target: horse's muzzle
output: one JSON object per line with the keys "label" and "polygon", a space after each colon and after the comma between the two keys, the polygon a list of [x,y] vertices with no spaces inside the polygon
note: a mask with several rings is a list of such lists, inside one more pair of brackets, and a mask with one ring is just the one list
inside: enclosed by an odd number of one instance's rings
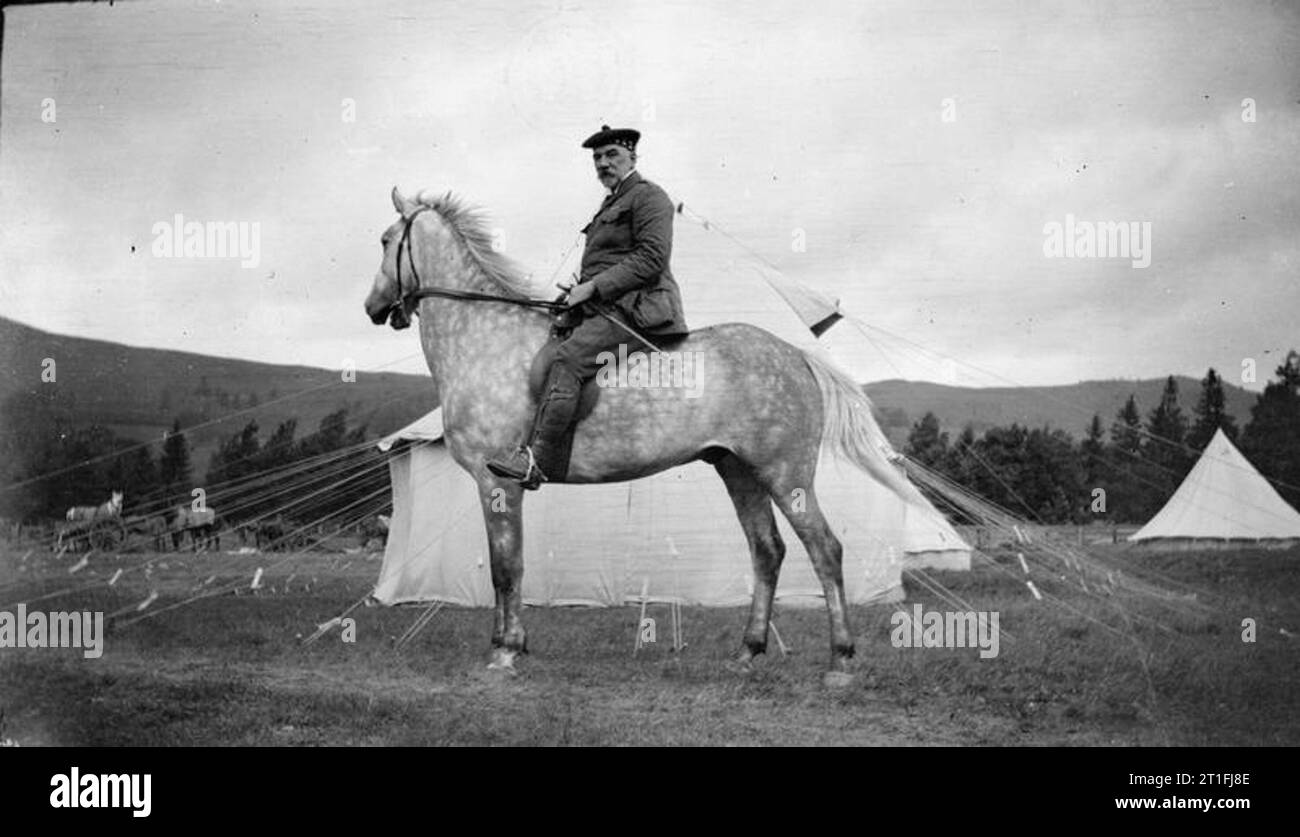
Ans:
{"label": "horse's muzzle", "polygon": [[[399,305],[392,308],[388,317],[390,326],[395,330],[401,330],[410,327],[411,323],[411,318],[403,306]],[[378,324],[382,324],[383,319],[378,320]]]}
{"label": "horse's muzzle", "polygon": [[366,314],[374,325],[381,326],[390,321],[393,328],[399,330],[411,326],[410,318],[402,305],[373,306],[368,302],[366,306]]}

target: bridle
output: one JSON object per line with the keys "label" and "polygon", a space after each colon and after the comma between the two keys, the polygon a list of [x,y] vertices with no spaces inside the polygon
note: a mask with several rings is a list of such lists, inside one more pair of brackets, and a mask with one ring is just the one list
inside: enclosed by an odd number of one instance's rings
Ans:
{"label": "bridle", "polygon": [[[411,233],[415,217],[431,208],[424,205],[404,218],[403,230],[396,253],[396,277],[397,293],[389,312],[400,311],[407,318],[421,300],[427,298],[445,298],[469,301],[502,302],[522,307],[556,311],[565,310],[567,305],[560,302],[511,297],[474,292],[421,286],[421,282],[413,255]],[[405,248],[414,284],[409,291],[404,291],[402,279],[402,253]]]}

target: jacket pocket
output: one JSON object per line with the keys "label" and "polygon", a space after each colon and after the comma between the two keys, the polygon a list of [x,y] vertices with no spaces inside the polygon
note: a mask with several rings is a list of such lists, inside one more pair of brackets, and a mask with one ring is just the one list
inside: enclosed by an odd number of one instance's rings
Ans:
{"label": "jacket pocket", "polygon": [[673,307],[671,303],[671,291],[666,288],[654,288],[638,293],[635,300],[630,313],[633,324],[640,329],[654,329],[669,323],[674,319]]}

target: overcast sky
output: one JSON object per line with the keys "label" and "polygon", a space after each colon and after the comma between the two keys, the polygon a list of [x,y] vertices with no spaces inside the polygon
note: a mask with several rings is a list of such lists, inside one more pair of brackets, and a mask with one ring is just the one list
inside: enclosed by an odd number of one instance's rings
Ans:
{"label": "overcast sky", "polygon": [[[5,8],[0,137],[0,312],[39,328],[143,345],[284,363],[425,371],[414,334],[371,327],[360,307],[379,261],[378,235],[394,218],[388,190],[453,189],[490,211],[508,252],[543,279],[554,271],[603,196],[580,141],[603,122],[642,129],[641,172],[752,249],[700,230],[680,234],[674,262],[680,281],[731,287],[710,266],[728,258],[735,274],[757,256],[834,298],[871,326],[872,341],[840,339],[860,374],[978,385],[1203,374],[1211,364],[1237,383],[1243,358],[1257,359],[1261,385],[1288,348],[1300,346],[1300,12],[1286,3],[891,3],[555,2],[538,3],[131,3]],[[187,220],[259,223],[261,263],[154,257],[154,225],[180,214]],[[1045,224],[1075,221],[1150,222],[1150,266],[1136,269],[1129,258],[1047,258]]]}

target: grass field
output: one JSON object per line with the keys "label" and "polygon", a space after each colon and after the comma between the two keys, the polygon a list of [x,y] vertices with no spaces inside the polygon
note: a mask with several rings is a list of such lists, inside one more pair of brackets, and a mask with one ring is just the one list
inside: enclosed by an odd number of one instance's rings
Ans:
{"label": "grass field", "polygon": [[[505,678],[485,671],[491,612],[445,607],[409,645],[396,650],[393,643],[422,612],[417,608],[358,607],[355,642],[344,643],[337,629],[307,648],[300,639],[368,593],[380,565],[362,555],[308,554],[267,569],[261,590],[204,599],[129,626],[110,627],[101,659],[85,659],[77,649],[0,648],[0,738],[21,745],[223,745],[1289,745],[1300,744],[1296,690],[1300,635],[1300,550],[1148,555],[1099,547],[1102,560],[1156,578],[1184,595],[1168,599],[1088,595],[1067,579],[1038,577],[1039,586],[1064,602],[1035,602],[1013,556],[968,572],[930,575],[976,609],[1000,612],[1000,655],[983,661],[974,649],[897,649],[889,641],[891,613],[919,601],[927,610],[948,608],[915,579],[907,580],[908,603],[854,608],[852,624],[859,640],[856,681],[844,690],[829,690],[821,683],[828,656],[824,610],[778,610],[778,627],[792,654],[773,652],[747,675],[723,666],[739,645],[745,610],[684,608],[685,650],[669,649],[668,608],[652,608],[660,640],[632,656],[637,609],[527,609],[531,654],[521,659],[519,677]],[[247,581],[272,556],[100,556],[71,576],[72,559],[11,546],[0,551],[0,612],[28,601],[28,609],[118,611],[159,592],[146,614],[227,582]],[[152,559],[150,577],[136,570],[106,588],[113,571]],[[1242,618],[1257,620],[1257,642],[1242,643]]]}

